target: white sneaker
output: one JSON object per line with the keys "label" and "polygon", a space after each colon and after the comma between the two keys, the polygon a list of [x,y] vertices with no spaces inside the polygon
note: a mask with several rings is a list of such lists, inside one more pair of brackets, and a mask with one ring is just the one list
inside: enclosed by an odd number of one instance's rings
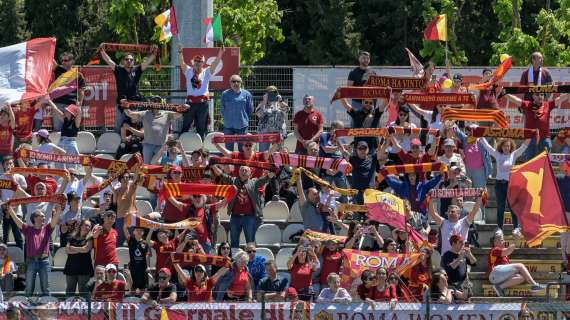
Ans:
{"label": "white sneaker", "polygon": [[520,227],[519,229],[518,227],[514,229],[513,232],[513,236],[517,237],[518,238],[522,238],[523,236],[521,232]]}

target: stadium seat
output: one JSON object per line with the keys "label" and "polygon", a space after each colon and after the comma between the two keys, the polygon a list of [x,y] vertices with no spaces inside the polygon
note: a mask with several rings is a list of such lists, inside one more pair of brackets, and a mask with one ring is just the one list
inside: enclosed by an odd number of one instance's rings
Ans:
{"label": "stadium seat", "polygon": [[[97,168],[93,168],[93,174],[96,175],[105,175],[107,174],[107,170],[105,169]],[[94,156],[97,158],[113,160],[115,159],[114,156],[113,156],[109,154],[98,154]]]}
{"label": "stadium seat", "polygon": [[179,138],[179,140],[183,147],[186,152],[190,152],[202,148],[203,144],[203,142],[201,138],[197,133],[193,132],[184,132]]}
{"label": "stadium seat", "polygon": [[261,256],[265,257],[266,261],[273,260],[275,260],[275,257],[273,253],[270,249],[261,247],[262,248],[258,247],[256,249],[256,254]]}
{"label": "stadium seat", "polygon": [[[41,304],[55,303],[59,303],[60,302],[58,298],[53,296],[41,296],[37,301]],[[60,277],[64,279],[65,279],[61,273],[59,276]],[[65,292],[65,289],[64,290]]]}
{"label": "stadium seat", "polygon": [[66,290],[67,283],[65,275],[61,272],[55,271],[51,271],[48,275],[50,291],[52,292],[61,293],[65,292]]}
{"label": "stadium seat", "polygon": [[225,222],[229,222],[230,218],[230,217],[227,212],[227,206],[224,206],[218,210],[218,214],[220,221]]}
{"label": "stadium seat", "polygon": [[140,186],[138,186],[136,190],[136,197],[137,199],[150,200],[152,197],[152,193],[145,188]]}
{"label": "stadium seat", "polygon": [[267,203],[263,209],[263,215],[264,221],[274,221],[285,222],[289,215],[289,209],[286,203],[281,200],[276,201],[271,201],[267,202]]}
{"label": "stadium seat", "polygon": [[219,132],[209,132],[204,139],[203,145],[204,149],[205,149],[211,152],[218,152],[218,151],[215,147],[212,142],[212,137],[216,136],[217,135],[223,135],[223,133]]}
{"label": "stadium seat", "polygon": [[217,239],[216,239],[215,243],[227,242],[228,238],[228,235],[226,229],[222,226],[224,225],[219,224],[217,228],[217,236],[216,234]]}
{"label": "stadium seat", "polygon": [[12,260],[15,264],[23,264],[25,260],[24,259],[24,253],[22,249],[18,247],[15,247],[9,246],[7,250],[8,251],[8,255]]}
{"label": "stadium seat", "polygon": [[67,260],[67,253],[65,252],[65,248],[59,248],[56,252],[53,258],[53,266],[56,268],[64,268]]}
{"label": "stadium seat", "polygon": [[137,200],[136,202],[137,214],[140,216],[144,216],[154,211],[154,210],[150,202],[146,200]]}
{"label": "stadium seat", "polygon": [[134,155],[130,153],[129,154],[125,154],[120,157],[120,161],[124,161],[126,162]]}
{"label": "stadium seat", "polygon": [[282,271],[278,272],[278,276],[282,277],[283,278],[288,280],[288,285],[290,285],[291,280],[291,276],[289,272],[285,272]]}
{"label": "stadium seat", "polygon": [[49,135],[49,139],[50,139],[52,143],[57,145],[59,143],[61,136],[61,132],[57,131],[59,132],[50,132]]}
{"label": "stadium seat", "polygon": [[257,229],[256,236],[256,241],[258,245],[263,246],[279,246],[281,241],[281,231],[277,225],[273,224],[263,224]]}
{"label": "stadium seat", "polygon": [[116,248],[116,253],[119,260],[119,268],[121,268],[124,266],[122,265],[128,264],[130,260],[129,249],[126,247],[120,247]]}
{"label": "stadium seat", "polygon": [[95,136],[90,132],[84,131],[80,131],[77,136],[77,146],[80,154],[93,154],[95,151],[97,146]]}
{"label": "stadium seat", "polygon": [[106,132],[101,135],[97,141],[96,149],[95,153],[115,154],[117,151],[121,142],[121,138],[120,135],[114,132]]}
{"label": "stadium seat", "polygon": [[293,133],[289,133],[285,139],[284,142],[284,147],[286,147],[290,153],[294,153],[296,146],[297,140]]}
{"label": "stadium seat", "polygon": [[287,222],[292,223],[302,223],[303,221],[300,209],[300,206],[298,201],[294,202],[289,213],[289,215],[287,219]]}
{"label": "stadium seat", "polygon": [[291,235],[295,234],[302,230],[304,230],[304,226],[301,224],[290,224],[283,230],[282,237],[282,242],[285,243],[292,243],[290,239]]}
{"label": "stadium seat", "polygon": [[25,304],[29,302],[29,301],[28,297],[24,296],[14,296],[10,298],[9,297],[8,302],[13,303],[20,303]]}
{"label": "stadium seat", "polygon": [[439,251],[435,250],[434,249],[431,256],[432,270],[436,270],[436,269],[441,267],[441,255]]}
{"label": "stadium seat", "polygon": [[294,248],[281,248],[278,253],[275,260],[278,270],[288,270],[287,267],[287,262],[290,257],[292,257],[294,250]]}

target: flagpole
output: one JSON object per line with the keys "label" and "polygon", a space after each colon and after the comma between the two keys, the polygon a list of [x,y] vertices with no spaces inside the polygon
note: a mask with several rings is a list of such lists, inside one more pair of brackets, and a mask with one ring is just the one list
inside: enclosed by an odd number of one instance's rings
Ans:
{"label": "flagpole", "polygon": [[452,75],[451,74],[451,70],[448,57],[448,41],[445,41],[445,57],[446,69],[448,74],[448,78],[451,79]]}

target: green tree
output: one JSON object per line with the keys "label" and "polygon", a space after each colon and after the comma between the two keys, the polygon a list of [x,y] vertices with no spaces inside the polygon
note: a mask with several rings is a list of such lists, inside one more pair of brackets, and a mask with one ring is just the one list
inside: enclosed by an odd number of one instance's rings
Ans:
{"label": "green tree", "polygon": [[109,18],[108,22],[111,28],[116,32],[118,40],[123,43],[133,43],[138,44],[139,40],[138,23],[139,17],[145,15],[145,6],[140,0],[112,0],[111,3],[109,13]]}
{"label": "green tree", "polygon": [[221,15],[224,38],[224,44],[227,46],[240,46],[240,62],[244,65],[252,65],[265,57],[267,50],[269,41],[282,42],[284,38],[282,31],[279,25],[283,14],[279,9],[276,0],[244,0],[240,1],[224,0],[214,0],[214,12]]}
{"label": "green tree", "polygon": [[6,46],[25,41],[29,34],[26,28],[26,19],[24,9],[24,4],[22,0],[0,0],[0,21],[4,21],[2,33],[0,35],[0,47]]}

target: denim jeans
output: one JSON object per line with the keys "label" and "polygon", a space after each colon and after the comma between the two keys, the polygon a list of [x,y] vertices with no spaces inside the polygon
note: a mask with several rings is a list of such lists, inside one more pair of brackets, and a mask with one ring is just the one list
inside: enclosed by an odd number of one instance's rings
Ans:
{"label": "denim jeans", "polygon": [[88,275],[66,275],[66,296],[69,297],[76,296],[76,289],[78,290],[78,294],[82,296],[88,293],[87,284],[91,277]]}
{"label": "denim jeans", "polygon": [[[508,181],[501,180],[497,180],[495,184],[495,192],[497,204],[497,219],[498,219],[497,223],[499,228],[503,230],[504,218],[504,213],[506,205],[508,205],[507,197],[508,185]],[[519,226],[518,218],[511,208],[512,223],[514,228],[518,228]]]}
{"label": "denim jeans", "polygon": [[245,235],[246,243],[255,242],[256,227],[257,221],[256,216],[254,215],[240,216],[232,214],[230,217],[230,230],[231,248],[239,248],[240,236],[242,229]]}
{"label": "denim jeans", "polygon": [[[56,132],[61,131],[61,129],[63,125],[63,120],[53,114],[53,111],[52,113],[53,131]],[[68,106],[68,104],[62,103],[55,103],[56,107],[61,111],[64,112],[66,107]]]}
{"label": "denim jeans", "polygon": [[183,117],[183,121],[182,128],[180,133],[188,132],[192,124],[196,127],[196,131],[200,136],[204,140],[205,135],[207,131],[207,125],[209,109],[208,101],[197,103],[191,103],[187,102],[190,106],[190,109],[184,113]]}
{"label": "denim jeans", "polygon": [[160,150],[162,146],[158,145],[143,143],[143,156],[144,164],[150,164],[152,159],[156,153]]}
{"label": "denim jeans", "polygon": [[36,275],[40,274],[39,275],[41,290],[43,296],[49,295],[49,289],[48,274],[51,268],[48,257],[42,260],[28,261],[26,264],[26,287],[25,292],[27,296],[32,296],[35,289],[35,285]]}
{"label": "denim jeans", "polygon": [[116,105],[115,116],[115,132],[119,134],[120,134],[122,125],[125,120],[126,120],[126,116],[122,108],[119,104]]}
{"label": "denim jeans", "polygon": [[[68,155],[79,155],[79,152],[76,139],[75,137],[61,137],[59,143],[58,142],[59,147],[60,147],[65,150],[67,156]],[[56,163],[56,168],[64,169],[65,168],[74,168],[77,166],[73,164]]]}
{"label": "denim jeans", "polygon": [[[247,131],[247,126],[245,127],[240,129],[230,128],[226,128],[224,127],[223,131],[224,135],[241,134],[245,134]],[[234,151],[234,144],[235,143],[231,142],[229,143],[225,143],[225,147],[231,152]],[[238,147],[238,151],[243,152],[243,148],[242,143],[237,143]]]}
{"label": "denim jeans", "polygon": [[540,138],[538,144],[536,143],[536,139],[532,139],[525,152],[525,156],[524,157],[525,161],[529,161],[537,155],[544,151],[546,148],[549,152],[552,148],[552,142],[550,138]]}
{"label": "denim jeans", "polygon": [[5,217],[4,215],[3,222],[3,241],[4,243],[8,243],[9,234],[10,230],[12,231],[15,243],[19,248],[23,249],[23,240],[22,235],[20,230],[14,221],[11,217]]}
{"label": "denim jeans", "polygon": [[[122,247],[124,243],[127,239],[125,237],[124,232],[117,232],[117,241],[116,246],[118,247]],[[114,226],[115,231],[116,230],[123,230],[123,226],[125,222],[125,218],[123,217],[121,218],[116,218]],[[133,230],[129,230],[130,232]]]}
{"label": "denim jeans", "polygon": [[[467,168],[467,175],[468,177],[472,182],[474,188],[482,188],[486,187],[487,181],[487,177],[485,173],[485,169],[484,168],[480,169],[471,169]],[[483,213],[483,217],[485,217],[485,210],[484,206],[481,206],[481,212]]]}

